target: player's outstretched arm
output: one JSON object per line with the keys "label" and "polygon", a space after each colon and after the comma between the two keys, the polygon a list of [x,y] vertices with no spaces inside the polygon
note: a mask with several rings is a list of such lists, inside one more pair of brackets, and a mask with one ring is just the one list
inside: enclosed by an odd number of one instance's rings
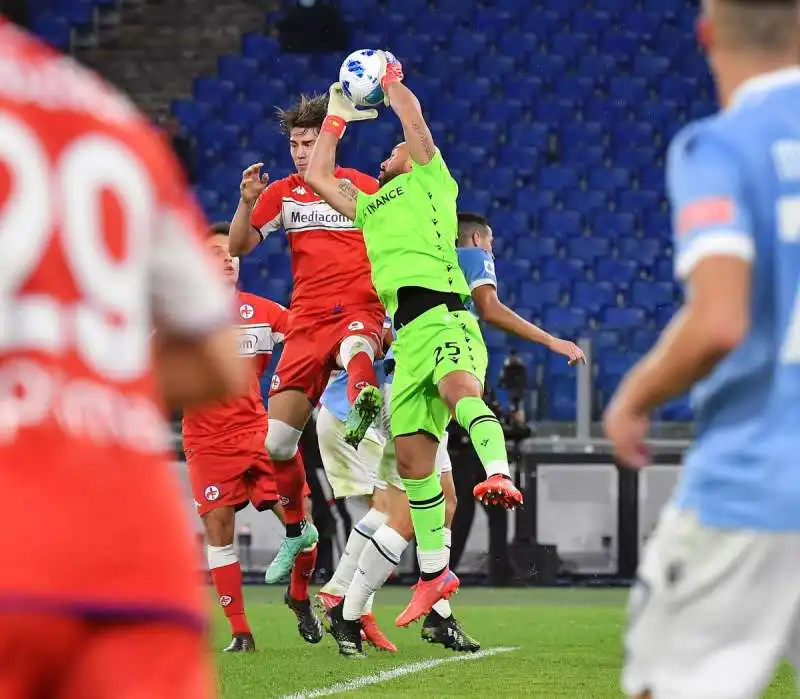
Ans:
{"label": "player's outstretched arm", "polygon": [[436,153],[436,147],[431,133],[423,116],[420,102],[410,89],[401,82],[403,78],[402,66],[392,54],[385,52],[387,63],[384,75],[381,82],[387,101],[400,120],[404,133],[404,137],[413,161],[419,164],[424,165],[430,162]]}
{"label": "player's outstretched arm", "polygon": [[235,213],[230,223],[229,236],[230,249],[233,256],[242,256],[250,253],[262,240],[260,233],[252,224],[253,211],[260,196],[266,188],[269,180],[268,175],[259,173],[264,163],[255,163],[243,171],[240,186],[240,200]]}
{"label": "player's outstretched arm", "polygon": [[339,83],[334,83],[329,90],[328,114],[324,121],[314,148],[305,177],[306,182],[331,206],[349,219],[355,219],[358,190],[351,182],[335,177],[335,164],[338,142],[344,133],[348,122],[375,118],[378,112],[373,109],[358,110],[345,96]]}
{"label": "player's outstretched arm", "polygon": [[511,309],[500,301],[494,286],[488,284],[475,287],[471,293],[480,319],[505,332],[512,334],[526,340],[544,345],[556,353],[566,356],[570,365],[586,361],[583,351],[572,342],[554,337],[542,329],[522,318]]}

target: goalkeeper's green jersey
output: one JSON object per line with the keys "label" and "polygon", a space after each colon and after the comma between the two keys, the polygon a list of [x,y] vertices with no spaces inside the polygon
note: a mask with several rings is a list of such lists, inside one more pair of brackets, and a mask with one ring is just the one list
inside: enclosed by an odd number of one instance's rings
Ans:
{"label": "goalkeeper's green jersey", "polygon": [[431,161],[425,165],[414,163],[411,171],[395,177],[372,196],[359,191],[356,206],[355,226],[362,229],[371,266],[373,283],[388,314],[393,318],[397,308],[397,290],[403,287],[421,287],[435,291],[456,293],[467,299],[471,293],[459,265],[456,251],[457,225],[456,201],[458,189],[438,149]]}

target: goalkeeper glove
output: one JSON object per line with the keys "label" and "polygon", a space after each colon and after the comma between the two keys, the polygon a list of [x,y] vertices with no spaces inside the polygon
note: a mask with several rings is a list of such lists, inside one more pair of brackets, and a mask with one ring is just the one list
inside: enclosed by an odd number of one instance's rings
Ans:
{"label": "goalkeeper glove", "polygon": [[326,118],[323,123],[322,130],[332,132],[340,139],[344,133],[346,124],[351,121],[357,121],[373,119],[377,117],[378,113],[376,109],[358,109],[344,94],[341,83],[337,82],[331,85],[329,89],[329,99]]}
{"label": "goalkeeper glove", "polygon": [[384,102],[385,106],[389,106],[388,87],[390,84],[402,81],[404,77],[402,65],[398,59],[389,51],[379,51],[384,62],[384,66],[382,72],[380,81],[381,87],[384,93]]}

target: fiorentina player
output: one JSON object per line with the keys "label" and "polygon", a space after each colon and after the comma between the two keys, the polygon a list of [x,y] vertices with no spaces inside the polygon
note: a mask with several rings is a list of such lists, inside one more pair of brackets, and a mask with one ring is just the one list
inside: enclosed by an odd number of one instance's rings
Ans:
{"label": "fiorentina player", "polygon": [[684,458],[680,480],[643,555],[630,603],[623,684],[627,693],[639,698],[688,697],[747,699],[761,696],[783,657],[800,666],[800,469],[798,462],[798,427],[800,423],[800,91],[798,2],[791,0],[708,0],[697,28],[716,82],[721,112],[688,125],[673,139],[668,152],[667,186],[673,209],[676,276],[687,285],[686,300],[653,349],[627,374],[607,410],[604,425],[620,462],[639,469],[649,461],[644,438],[653,409],[692,388],[697,427],[694,443]]}
{"label": "fiorentina player", "polygon": [[142,697],[150,699],[210,699],[215,693],[205,644],[206,593],[197,576],[194,544],[167,459],[170,434],[163,417],[162,399],[174,406],[211,399],[244,389],[243,367],[235,360],[229,296],[198,239],[204,228],[174,159],[131,103],[96,77],[0,18],[0,223],[0,491],[6,494],[0,513],[1,530],[9,533],[0,550],[0,696],[8,699]]}
{"label": "fiorentina player", "polygon": [[340,84],[331,85],[328,112],[306,173],[306,179],[334,208],[362,228],[372,270],[372,278],[398,333],[393,346],[395,364],[391,410],[391,431],[396,450],[398,470],[407,493],[419,551],[421,575],[410,603],[395,622],[402,627],[427,613],[438,600],[452,595],[459,587],[458,578],[449,570],[445,534],[445,499],[435,469],[436,450],[452,414],[467,431],[489,477],[474,488],[476,498],[511,508],[522,503],[522,495],[511,481],[503,431],[499,421],[482,399],[484,379],[489,358],[476,318],[464,306],[471,293],[458,263],[455,245],[457,187],[434,143],[415,95],[402,84],[402,68],[393,56],[381,53],[386,63],[381,81],[385,96],[400,120],[414,168],[404,173],[406,161],[395,152],[385,164],[386,180],[377,194],[368,195],[337,175],[334,163],[337,144],[347,121],[375,118],[377,110],[357,110],[344,95]]}
{"label": "fiorentina player", "polygon": [[[397,473],[397,463],[392,445],[388,442],[380,466],[380,478],[390,483],[391,516],[378,528],[373,528],[370,547],[367,541],[354,541],[362,552],[356,564],[341,560],[331,582],[322,588],[318,596],[328,613],[332,634],[339,644],[341,654],[349,655],[361,653],[356,621],[359,610],[387,580],[414,534],[409,517],[408,501]],[[493,233],[487,218],[473,213],[458,212],[458,261],[472,295],[466,306],[481,319],[502,330],[544,345],[567,358],[570,364],[585,360],[584,354],[574,343],[557,338],[518,316],[498,299],[494,261],[492,255]],[[478,651],[481,645],[466,633],[454,616],[447,600],[438,600],[423,622],[421,633],[423,639],[459,651]],[[436,470],[439,474],[446,501],[445,524],[445,545],[449,550],[452,520],[455,513],[456,499],[452,475],[452,466],[447,450],[447,435],[446,431],[436,453]],[[391,374],[388,374],[384,406],[391,405]],[[379,179],[383,185],[391,177],[383,163]],[[411,165],[406,151],[399,154],[406,159],[405,169],[410,171]],[[365,529],[363,519],[353,530]],[[337,607],[343,596],[344,604]]]}
{"label": "fiorentina player", "polygon": [[[239,355],[248,363],[249,383],[246,392],[228,400],[184,411],[183,438],[190,481],[198,514],[202,519],[206,535],[208,564],[219,601],[231,627],[232,641],[224,652],[245,652],[255,650],[255,642],[245,614],[240,563],[234,547],[235,513],[251,503],[257,511],[273,510],[282,521],[290,508],[298,508],[300,512],[290,512],[294,519],[303,518],[305,500],[280,507],[272,467],[264,446],[268,418],[260,392],[260,377],[268,368],[275,346],[283,342],[288,329],[288,310],[273,301],[236,290],[239,273],[238,259],[231,256],[229,248],[229,224],[221,222],[210,227],[206,245],[236,297],[235,307],[239,325]],[[312,611],[308,594],[308,585],[315,566],[317,553],[316,543],[312,543],[295,558],[285,602],[297,616],[299,634],[309,643],[319,643],[323,633],[321,624]]]}
{"label": "fiorentina player", "polygon": [[[281,127],[287,137],[297,173],[267,185],[268,175],[260,175],[261,162],[245,169],[240,187],[241,199],[231,225],[231,253],[240,256],[250,252],[271,233],[283,227],[289,241],[294,285],[291,304],[291,328],[271,384],[269,426],[266,447],[274,464],[279,493],[290,501],[300,498],[304,474],[298,462],[298,440],[326,385],[331,371],[337,367],[348,369],[348,402],[352,406],[347,421],[346,439],[356,449],[380,410],[382,399],[372,363],[380,349],[385,312],[373,286],[363,238],[353,221],[327,205],[305,180],[309,158],[326,114],[327,96],[303,97],[291,109],[277,112]],[[287,536],[267,572],[266,582],[275,582],[288,574],[295,556],[317,536],[312,525],[287,519]],[[361,191],[376,192],[377,180],[352,169],[336,168],[337,175],[346,179]]]}

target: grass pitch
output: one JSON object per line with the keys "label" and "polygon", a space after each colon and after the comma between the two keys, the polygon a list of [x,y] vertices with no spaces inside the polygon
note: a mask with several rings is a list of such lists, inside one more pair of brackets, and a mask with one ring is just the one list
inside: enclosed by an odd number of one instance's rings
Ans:
{"label": "grass pitch", "polygon": [[[395,629],[393,619],[410,598],[408,589],[391,586],[378,593],[375,611],[384,630],[401,652],[390,655],[368,649],[368,659],[350,660],[339,657],[334,640],[327,636],[316,647],[304,643],[297,633],[293,614],[282,604],[283,589],[252,586],[246,589],[247,609],[259,652],[239,655],[216,654],[222,699],[281,699],[323,696],[396,697],[527,697],[546,699],[620,699],[619,670],[622,660],[622,638],[626,591],[610,589],[515,589],[465,588],[452,600],[455,613],[466,629],[482,643],[482,649],[505,649],[499,653],[466,660],[454,660],[467,657],[419,640],[420,624],[404,629]],[[764,697],[778,699],[797,697],[793,673],[784,666]],[[223,648],[229,640],[229,630],[221,612],[215,618],[213,641],[215,648]]]}

